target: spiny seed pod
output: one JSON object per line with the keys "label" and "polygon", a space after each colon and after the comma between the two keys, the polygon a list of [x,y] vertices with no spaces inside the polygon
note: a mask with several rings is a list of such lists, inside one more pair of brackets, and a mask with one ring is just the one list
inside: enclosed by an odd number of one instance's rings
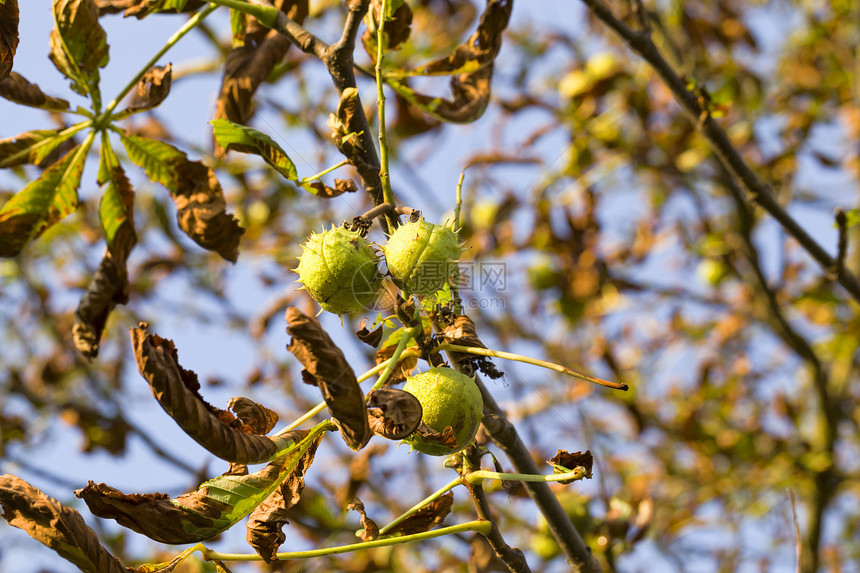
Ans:
{"label": "spiny seed pod", "polygon": [[448,455],[461,450],[470,444],[477,433],[483,414],[483,403],[481,394],[474,380],[470,377],[451,368],[437,367],[408,378],[403,389],[417,398],[423,407],[423,422],[437,433],[441,433],[450,426],[456,439],[456,447],[449,447],[429,439],[415,432],[403,440],[418,451],[435,456]]}
{"label": "spiny seed pod", "polygon": [[295,270],[299,275],[299,280],[309,294],[325,310],[339,315],[364,309],[370,304],[380,287],[382,278],[377,266],[378,257],[370,243],[360,233],[341,227],[337,227],[321,233],[313,233],[302,246],[303,252],[299,259],[299,265]]}
{"label": "spiny seed pod", "polygon": [[434,224],[421,219],[416,222],[410,222],[397,228],[383,248],[389,272],[401,288],[412,294],[428,295],[442,289],[455,269],[456,264],[463,250],[457,240],[456,234],[447,226]]}

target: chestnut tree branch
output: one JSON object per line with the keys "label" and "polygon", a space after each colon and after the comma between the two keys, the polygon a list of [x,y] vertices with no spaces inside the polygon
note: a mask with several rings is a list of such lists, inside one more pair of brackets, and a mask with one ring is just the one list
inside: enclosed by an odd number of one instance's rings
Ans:
{"label": "chestnut tree branch", "polygon": [[716,155],[743,191],[747,201],[755,203],[771,215],[823,268],[828,274],[833,273],[836,281],[844,287],[854,299],[860,302],[860,282],[856,276],[830,256],[778,202],[770,185],[763,181],[744,160],[732,144],[726,133],[709,111],[707,99],[701,94],[689,89],[686,83],[664,58],[652,39],[648,27],[636,31],[617,18],[602,0],[582,0],[593,14],[622,38],[629,48],[643,58],[657,73],[699,131],[708,142]]}

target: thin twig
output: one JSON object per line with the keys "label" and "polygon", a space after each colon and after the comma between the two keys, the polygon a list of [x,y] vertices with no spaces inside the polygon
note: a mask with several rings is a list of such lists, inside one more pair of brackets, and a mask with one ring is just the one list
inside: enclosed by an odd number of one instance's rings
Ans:
{"label": "thin twig", "polygon": [[838,237],[837,256],[833,267],[829,276],[834,279],[839,276],[844,268],[844,264],[847,256],[848,240],[848,232],[847,217],[845,212],[841,208],[837,208],[834,214],[835,219],[838,229]]}
{"label": "thin twig", "polygon": [[[497,525],[482,485],[482,480],[469,480],[464,477],[463,482],[471,496],[478,518],[491,524],[490,532],[483,534],[497,555],[505,564],[511,573],[530,573],[531,571],[523,553],[520,549],[510,547],[505,541]],[[474,446],[466,450],[464,456],[464,467],[467,471],[472,467],[479,467],[480,455]]]}
{"label": "thin twig", "polygon": [[[665,60],[647,30],[636,31],[617,19],[607,5],[601,0],[582,0],[594,15],[620,36],[631,49],[649,63],[658,74],[731,175],[743,189],[748,200],[757,204],[767,212],[828,272],[836,267],[836,262],[778,202],[770,185],[761,180],[735,149],[726,133],[714,119],[699,93],[689,90],[686,83]],[[860,280],[843,266],[835,278],[850,294],[853,298],[860,302]]]}
{"label": "thin twig", "polygon": [[801,534],[797,515],[795,495],[791,487],[786,489],[790,499],[793,522],[795,537],[796,570],[797,573],[801,573],[802,569],[802,551]]}

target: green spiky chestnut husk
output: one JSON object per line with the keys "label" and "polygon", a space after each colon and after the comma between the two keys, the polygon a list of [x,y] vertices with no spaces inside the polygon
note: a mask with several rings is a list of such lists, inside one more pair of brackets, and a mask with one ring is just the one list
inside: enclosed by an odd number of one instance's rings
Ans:
{"label": "green spiky chestnut husk", "polygon": [[303,252],[299,259],[299,265],[295,270],[299,275],[299,280],[307,292],[324,310],[340,315],[368,308],[379,289],[382,279],[378,266],[378,257],[371,244],[358,232],[341,227],[335,227],[328,231],[312,234],[302,246]]}
{"label": "green spiky chestnut husk", "polygon": [[423,423],[438,433],[442,433],[448,425],[452,428],[456,441],[456,447],[449,447],[428,439],[415,432],[406,438],[404,442],[411,445],[413,449],[434,456],[448,455],[461,450],[470,444],[477,433],[483,414],[483,403],[481,394],[473,378],[447,367],[437,367],[408,378],[403,389],[417,398],[423,407]]}
{"label": "green spiky chestnut husk", "polygon": [[383,248],[389,272],[401,288],[410,293],[421,295],[430,295],[442,289],[454,271],[462,249],[453,230],[446,226],[434,224],[421,219],[416,222],[410,222],[397,228]]}

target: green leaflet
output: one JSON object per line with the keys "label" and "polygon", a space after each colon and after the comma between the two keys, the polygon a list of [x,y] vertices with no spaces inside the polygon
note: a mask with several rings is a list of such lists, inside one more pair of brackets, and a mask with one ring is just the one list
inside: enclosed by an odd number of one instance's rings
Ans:
{"label": "green leaflet", "polygon": [[134,227],[134,192],[116,156],[110,146],[106,137],[102,145],[99,169],[98,180],[100,184],[107,183],[99,207],[99,216],[109,251],[118,264],[124,265],[129,252],[138,241]]}
{"label": "green leaflet", "polygon": [[109,50],[105,32],[98,21],[98,8],[94,0],[54,0],[53,9],[55,25],[50,37],[51,47],[50,58],[60,72],[72,81],[72,88],[81,95],[89,95],[96,108],[100,107],[99,76],[99,68],[105,67],[109,60]]}
{"label": "green leaflet", "polygon": [[16,256],[27,242],[55,223],[76,210],[78,203],[77,190],[79,186],[86,155],[93,138],[89,137],[82,145],[77,146],[11,198],[0,210],[0,256],[7,257]]}
{"label": "green leaflet", "polygon": [[267,135],[255,129],[223,119],[216,119],[210,122],[213,126],[213,134],[218,144],[226,150],[234,150],[246,153],[251,153],[259,156],[286,178],[291,181],[298,182],[298,177],[296,167],[292,161],[278,144]]}
{"label": "green leaflet", "polygon": [[36,165],[40,164],[63,143],[72,137],[79,129],[71,128],[60,132],[53,130],[36,130],[23,133],[0,141],[0,168],[13,167],[29,163]]}
{"label": "green leaflet", "polygon": [[187,160],[186,154],[178,149],[166,143],[140,136],[121,134],[121,140],[131,161],[144,169],[150,180],[160,183],[171,190],[175,189],[177,182],[176,170],[174,164],[178,160]]}

